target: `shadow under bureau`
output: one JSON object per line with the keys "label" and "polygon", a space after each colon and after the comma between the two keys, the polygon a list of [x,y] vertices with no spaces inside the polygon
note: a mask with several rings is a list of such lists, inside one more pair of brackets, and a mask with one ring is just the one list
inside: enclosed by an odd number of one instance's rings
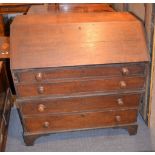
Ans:
{"label": "shadow under bureau", "polygon": [[140,103],[141,105],[146,103],[148,75],[149,55],[147,50],[144,32],[142,24],[133,16],[128,13],[73,13],[46,15],[29,15],[16,17],[11,26],[10,47],[11,69],[17,96],[16,104],[19,112],[23,129],[23,134],[26,145],[33,145],[35,139],[46,134],[60,132],[112,127],[119,127],[127,129],[130,135],[136,134],[137,130],[137,116]]}

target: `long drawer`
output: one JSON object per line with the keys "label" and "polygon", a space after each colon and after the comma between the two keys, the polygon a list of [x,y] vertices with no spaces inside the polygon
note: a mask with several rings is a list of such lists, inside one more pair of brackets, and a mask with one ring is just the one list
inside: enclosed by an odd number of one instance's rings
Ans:
{"label": "long drawer", "polygon": [[125,124],[128,124],[136,122],[137,116],[137,111],[136,109],[130,110],[108,111],[98,112],[78,113],[62,115],[47,115],[40,117],[27,117],[23,118],[24,126],[24,132],[39,133],[53,132],[60,131],[67,131],[71,130],[82,129],[97,128],[109,126],[117,126]]}
{"label": "long drawer", "polygon": [[114,65],[98,65],[88,66],[70,67],[65,67],[40,69],[24,70],[20,70],[15,72],[14,77],[14,81],[17,82],[23,83],[40,82],[57,79],[74,78],[90,77],[103,76],[122,76],[140,75],[144,75],[145,71],[145,64],[122,64],[116,65],[118,64]]}
{"label": "long drawer", "polygon": [[21,113],[24,115],[42,115],[50,113],[60,113],[75,112],[92,111],[109,109],[124,108],[138,108],[141,98],[141,94],[137,93],[135,94],[129,94],[109,95],[105,95],[101,94],[97,95],[91,95],[75,97],[69,97],[49,99],[39,99],[33,100],[21,101],[17,102],[20,108]]}
{"label": "long drawer", "polygon": [[138,77],[136,76],[132,77],[123,77],[103,78],[88,78],[76,80],[68,81],[60,81],[49,83],[44,83],[36,84],[38,83],[28,84],[16,84],[16,89],[18,97],[28,97],[32,96],[51,95],[68,95],[80,93],[102,92],[107,91],[112,91],[129,90],[140,89],[144,88],[145,78],[146,77],[140,76]]}

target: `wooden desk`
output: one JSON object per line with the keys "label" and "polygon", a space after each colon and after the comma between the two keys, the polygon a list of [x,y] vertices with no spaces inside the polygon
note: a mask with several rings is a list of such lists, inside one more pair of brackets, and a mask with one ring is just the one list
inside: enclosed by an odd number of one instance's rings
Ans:
{"label": "wooden desk", "polygon": [[146,44],[144,32],[142,24],[134,17],[128,13],[118,13],[114,12],[108,13],[94,13],[73,13],[38,15],[29,15],[16,17],[11,26],[10,46],[11,54],[11,68],[17,95],[16,103],[18,108],[23,128],[23,135],[26,145],[32,145],[37,137],[51,133],[101,128],[120,127],[127,129],[130,135],[137,134],[137,115],[140,104],[145,104],[147,93],[148,70],[149,56]]}

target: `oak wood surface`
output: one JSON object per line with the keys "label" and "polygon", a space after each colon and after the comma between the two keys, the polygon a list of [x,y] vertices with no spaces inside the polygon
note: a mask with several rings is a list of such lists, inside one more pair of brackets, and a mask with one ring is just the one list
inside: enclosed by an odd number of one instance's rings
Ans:
{"label": "oak wood surface", "polygon": [[1,36],[0,37],[0,60],[9,59],[10,57],[10,44],[9,37]]}
{"label": "oak wood surface", "polygon": [[122,109],[127,108],[125,109],[134,108],[138,108],[139,103],[141,98],[142,93],[138,93],[122,94],[121,93],[117,95],[91,95],[76,97],[67,97],[55,99],[41,99],[21,101],[17,102],[18,105],[22,114],[25,116],[26,115],[42,115],[42,116],[46,114],[53,113],[53,114],[58,113],[62,114],[60,113],[79,112],[94,111],[98,110],[115,109]]}
{"label": "oak wood surface", "polygon": [[59,7],[60,12],[113,12],[114,10],[110,5],[106,4],[90,4],[92,3],[85,4],[73,3],[75,4],[71,3],[60,3],[58,7]]}
{"label": "oak wood surface", "polygon": [[18,16],[11,26],[11,42],[10,46],[11,56],[11,65],[12,73],[17,94],[17,104],[24,131],[23,133],[26,145],[32,145],[34,141],[37,137],[45,134],[58,132],[110,127],[127,126],[129,134],[135,134],[137,130],[136,121],[139,104],[144,102],[145,94],[147,70],[147,65],[149,60],[149,56],[146,44],[145,35],[142,24],[133,16],[128,13],[118,13],[114,12],[108,13],[59,13],[54,14]]}
{"label": "oak wood surface", "polygon": [[[145,80],[144,76],[137,76],[133,77],[125,77],[101,78],[103,77],[95,78],[75,79],[69,80],[65,80],[53,82],[47,82],[36,84],[38,83],[22,84],[16,84],[16,89],[18,98],[19,97],[28,97],[37,96],[56,95],[67,95],[81,93],[101,92],[111,91],[130,90],[136,90],[134,89],[140,90],[144,89],[144,86]],[[121,82],[125,83],[125,86],[121,87]]]}
{"label": "oak wood surface", "polygon": [[[112,76],[125,76],[140,75],[144,75],[145,73],[145,64],[143,63],[140,63],[136,64],[123,64],[109,65],[83,66],[75,67],[77,66],[71,67],[65,67],[47,68],[27,70],[17,70],[15,73],[15,78],[17,79],[17,83],[30,83],[35,82],[52,81],[57,79],[76,78],[94,77],[99,76],[109,77]],[[127,69],[128,72],[126,74],[123,69]]]}
{"label": "oak wood surface", "polygon": [[3,17],[4,16],[0,15],[0,36],[4,36],[4,24]]}
{"label": "oak wood surface", "polygon": [[[74,14],[50,15],[44,16],[30,15],[17,17],[14,21],[11,27],[11,43],[10,47],[11,53],[11,68],[14,69],[37,68],[48,67],[73,66],[77,65],[104,64],[114,63],[137,62],[143,62],[149,60],[149,56],[147,52],[146,42],[145,41],[143,28],[140,22],[130,15],[126,14],[109,13],[105,14],[80,14],[72,13]],[[116,21],[112,20],[114,17],[118,17]],[[133,18],[129,21],[128,17]],[[124,22],[120,21],[122,18]],[[76,21],[80,21],[77,24]]]}
{"label": "oak wood surface", "polygon": [[[26,13],[32,4],[33,3],[0,3],[0,14],[5,14],[20,13]],[[35,5],[34,3],[33,5]]]}
{"label": "oak wood surface", "polygon": [[32,5],[28,11],[27,14],[47,14],[62,12],[66,13],[67,12],[112,12],[115,10],[112,7],[107,4],[83,4],[77,3],[79,4],[73,3],[59,3],[57,4],[38,5]]}
{"label": "oak wood surface", "polygon": [[[83,128],[84,129],[96,127],[104,127],[112,125],[116,125],[115,126],[122,124],[132,123],[136,122],[137,118],[137,112],[136,108],[131,110],[106,111],[102,112],[103,111],[98,112],[78,113],[62,115],[47,115],[40,117],[27,117],[23,120],[25,125],[24,127],[24,131],[27,132],[35,133],[40,132],[44,133],[49,132],[56,131],[71,130]],[[116,119],[119,117],[121,119]]]}

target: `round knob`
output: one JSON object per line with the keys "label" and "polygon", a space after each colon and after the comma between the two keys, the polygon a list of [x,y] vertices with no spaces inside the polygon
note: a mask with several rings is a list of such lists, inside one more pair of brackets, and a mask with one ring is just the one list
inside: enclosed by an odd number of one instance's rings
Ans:
{"label": "round knob", "polygon": [[45,105],[41,104],[38,105],[38,110],[39,112],[43,112],[45,109]]}
{"label": "round knob", "polygon": [[123,105],[124,103],[122,99],[123,98],[118,98],[117,101],[118,105]]}
{"label": "round knob", "polygon": [[127,86],[125,81],[121,81],[120,84],[120,88],[124,88],[123,89],[127,87],[125,86]]}
{"label": "round knob", "polygon": [[43,127],[46,128],[50,127],[49,126],[49,122],[47,121],[43,123]]}
{"label": "round knob", "polygon": [[40,71],[39,73],[37,73],[35,77],[37,81],[41,81],[43,77],[43,75]]}
{"label": "round knob", "polygon": [[119,116],[117,116],[115,117],[117,122],[120,122],[121,121],[121,117]]}
{"label": "round knob", "polygon": [[128,68],[124,67],[122,69],[122,74],[124,75],[128,75],[129,73],[129,72]]}
{"label": "round knob", "polygon": [[43,86],[39,86],[38,88],[38,92],[39,94],[43,94],[44,92],[44,87]]}

